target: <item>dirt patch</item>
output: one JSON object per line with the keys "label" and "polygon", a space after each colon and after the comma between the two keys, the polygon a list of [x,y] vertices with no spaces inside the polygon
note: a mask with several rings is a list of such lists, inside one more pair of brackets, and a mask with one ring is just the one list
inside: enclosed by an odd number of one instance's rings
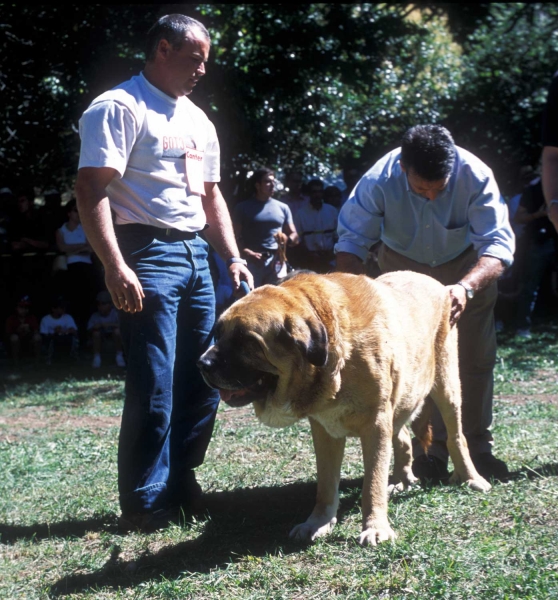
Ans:
{"label": "dirt patch", "polygon": [[526,392],[525,394],[521,394],[501,396],[496,397],[498,401],[505,404],[518,405],[524,405],[530,403],[544,403],[558,406],[558,394],[530,394]]}
{"label": "dirt patch", "polygon": [[90,416],[86,415],[74,416],[55,411],[44,410],[39,407],[31,407],[26,409],[8,410],[0,417],[0,442],[14,440],[30,436],[46,429],[50,432],[74,431],[79,428],[99,432],[111,427],[119,426],[121,417],[97,416]]}
{"label": "dirt patch", "polygon": [[[110,416],[70,415],[59,410],[51,410],[35,406],[33,407],[5,410],[0,418],[0,442],[6,441],[10,442],[33,435],[45,429],[52,433],[58,432],[73,431],[77,429],[87,429],[96,433],[111,427],[120,427],[121,416],[109,417]],[[220,410],[216,418],[227,424],[245,424],[254,418],[253,407],[250,405],[245,407],[234,409]]]}
{"label": "dirt patch", "polygon": [[[7,409],[0,418],[0,442],[6,441],[10,442],[33,435],[45,429],[51,432],[75,431],[77,429],[87,429],[96,433],[120,425],[120,415],[115,417],[82,415],[78,416],[70,415],[59,410],[51,410],[35,406],[21,409]],[[255,419],[253,407],[249,405],[241,408],[228,408],[219,411],[217,418],[227,426],[247,424]],[[520,394],[497,397],[498,401],[505,404],[521,406],[530,403],[548,403],[558,406],[558,394]]]}

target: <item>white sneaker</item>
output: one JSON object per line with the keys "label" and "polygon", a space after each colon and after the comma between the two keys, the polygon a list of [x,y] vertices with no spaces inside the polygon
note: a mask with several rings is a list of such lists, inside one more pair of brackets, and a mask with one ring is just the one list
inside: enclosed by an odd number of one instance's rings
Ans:
{"label": "white sneaker", "polygon": [[101,358],[100,354],[95,354],[93,358],[92,365],[90,365],[94,368],[99,368],[101,365]]}
{"label": "white sneaker", "polygon": [[521,329],[516,330],[516,336],[519,337],[526,339],[531,339],[532,337],[530,330],[531,329],[525,328]]}
{"label": "white sneaker", "polygon": [[120,351],[119,353],[116,354],[116,365],[119,367],[125,367],[126,365],[123,355]]}

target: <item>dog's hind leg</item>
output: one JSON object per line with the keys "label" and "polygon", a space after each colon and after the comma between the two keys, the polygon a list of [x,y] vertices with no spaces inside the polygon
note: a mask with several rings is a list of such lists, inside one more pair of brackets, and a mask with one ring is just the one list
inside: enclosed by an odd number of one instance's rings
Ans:
{"label": "dog's hind leg", "polygon": [[329,435],[323,426],[312,418],[310,420],[317,465],[317,494],[315,507],[307,520],[293,528],[290,533],[290,537],[306,540],[313,540],[329,533],[337,521],[336,517],[339,501],[339,495],[338,491],[340,479],[341,467],[345,445],[345,438],[335,438]]}
{"label": "dog's hind leg", "polygon": [[390,479],[387,493],[392,494],[407,489],[419,481],[414,475],[412,471],[412,448],[410,435],[405,425],[402,425],[393,435],[394,462],[393,475]]}
{"label": "dog's hind leg", "polygon": [[462,432],[461,415],[461,395],[457,349],[457,332],[454,327],[438,349],[435,384],[430,394],[440,412],[447,431],[447,447],[454,465],[454,471],[449,483],[465,483],[471,488],[478,491],[488,491],[492,488],[489,483],[478,474],[472,462],[465,437]]}

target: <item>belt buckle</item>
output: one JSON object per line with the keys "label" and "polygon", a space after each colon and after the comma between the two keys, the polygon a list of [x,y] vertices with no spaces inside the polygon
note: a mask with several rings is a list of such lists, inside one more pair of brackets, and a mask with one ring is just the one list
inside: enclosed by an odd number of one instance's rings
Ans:
{"label": "belt buckle", "polygon": [[165,236],[170,237],[172,235],[173,231],[173,229],[169,228],[167,228],[164,230]]}

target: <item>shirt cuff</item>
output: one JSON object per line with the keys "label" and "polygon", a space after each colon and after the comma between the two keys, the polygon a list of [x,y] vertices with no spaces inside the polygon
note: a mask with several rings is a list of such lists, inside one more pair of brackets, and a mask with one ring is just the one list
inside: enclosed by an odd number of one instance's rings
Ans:
{"label": "shirt cuff", "polygon": [[349,241],[340,241],[335,245],[334,250],[335,254],[342,252],[347,252],[355,255],[360,258],[363,262],[367,259],[368,253],[368,249],[364,248],[353,243]]}

